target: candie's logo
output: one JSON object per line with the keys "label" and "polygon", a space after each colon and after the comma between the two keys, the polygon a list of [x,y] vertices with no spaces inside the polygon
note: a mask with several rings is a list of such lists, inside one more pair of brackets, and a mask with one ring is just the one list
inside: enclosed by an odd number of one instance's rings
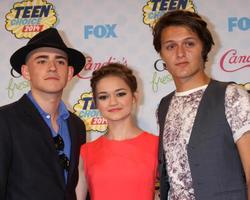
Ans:
{"label": "candie's logo", "polygon": [[16,38],[31,38],[39,32],[48,28],[52,27],[57,21],[56,13],[54,9],[53,10],[53,5],[44,0],[38,0],[34,1],[29,0],[15,3],[9,13],[6,14],[6,21],[5,28],[16,36]]}
{"label": "candie's logo", "polygon": [[192,0],[151,0],[146,3],[148,4],[143,7],[143,20],[144,24],[148,25],[151,27],[153,27],[155,23],[156,19],[157,19],[161,16],[166,12],[173,10],[183,9],[195,12],[194,4],[193,4]]}
{"label": "candie's logo", "polygon": [[233,72],[244,69],[246,70],[248,69],[249,71],[250,67],[250,54],[241,54],[235,49],[230,49],[223,53],[223,54],[220,60],[220,66],[223,71],[228,72]]}
{"label": "candie's logo", "polygon": [[83,93],[78,101],[78,103],[74,105],[73,109],[75,114],[81,118],[84,122],[86,127],[86,130],[89,131],[105,132],[107,129],[107,120],[102,117],[99,111],[99,110],[96,109],[91,92],[87,93]]}
{"label": "candie's logo", "polygon": [[92,72],[108,64],[113,62],[117,62],[123,64],[127,66],[128,61],[127,60],[125,57],[118,58],[113,56],[109,56],[104,62],[97,62],[90,56],[86,56],[86,63],[83,69],[77,76],[80,79],[90,79],[92,76]]}

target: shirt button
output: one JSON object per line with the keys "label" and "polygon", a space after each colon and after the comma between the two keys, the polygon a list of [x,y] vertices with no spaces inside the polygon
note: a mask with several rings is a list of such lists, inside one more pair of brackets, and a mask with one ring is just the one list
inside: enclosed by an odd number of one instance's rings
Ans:
{"label": "shirt button", "polygon": [[46,118],[49,119],[50,119],[50,115],[47,115]]}

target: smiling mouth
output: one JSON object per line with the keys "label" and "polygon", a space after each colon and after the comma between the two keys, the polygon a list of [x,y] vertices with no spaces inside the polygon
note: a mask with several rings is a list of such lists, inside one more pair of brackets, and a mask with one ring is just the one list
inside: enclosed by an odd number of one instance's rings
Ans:
{"label": "smiling mouth", "polygon": [[116,112],[121,110],[121,108],[112,108],[114,109],[109,109],[108,112]]}

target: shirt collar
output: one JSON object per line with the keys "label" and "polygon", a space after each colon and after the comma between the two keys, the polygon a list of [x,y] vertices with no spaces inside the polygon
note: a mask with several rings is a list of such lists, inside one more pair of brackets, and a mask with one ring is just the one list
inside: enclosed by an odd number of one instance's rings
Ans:
{"label": "shirt collar", "polygon": [[[63,102],[64,101],[60,101],[59,106],[59,114],[58,118],[61,118],[65,120],[69,117],[69,112],[66,106]],[[49,113],[46,112],[41,108],[32,95],[31,91],[29,91],[27,95],[31,101],[35,106],[38,110],[39,112],[42,116],[47,118],[47,116],[50,116]]]}

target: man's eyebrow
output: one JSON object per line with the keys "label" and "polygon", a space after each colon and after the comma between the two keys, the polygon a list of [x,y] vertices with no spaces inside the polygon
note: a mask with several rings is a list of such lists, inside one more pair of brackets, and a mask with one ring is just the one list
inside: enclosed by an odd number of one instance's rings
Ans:
{"label": "man's eyebrow", "polygon": [[67,60],[67,56],[58,55],[54,56],[57,58],[55,59],[63,59]]}
{"label": "man's eyebrow", "polygon": [[44,58],[45,59],[49,57],[45,55],[38,55],[40,56],[37,56],[33,59],[37,60],[36,59]]}
{"label": "man's eyebrow", "polygon": [[[46,59],[50,57],[46,55],[40,55],[34,58],[36,59],[34,60],[42,58]],[[56,55],[55,58],[58,59],[63,59],[67,60],[67,57],[65,56],[60,55]]]}
{"label": "man's eyebrow", "polygon": [[[197,38],[192,36],[184,38],[180,41],[193,40],[197,40]],[[168,39],[170,40],[163,41],[163,44],[168,43],[177,42],[179,42],[173,39]]]}

